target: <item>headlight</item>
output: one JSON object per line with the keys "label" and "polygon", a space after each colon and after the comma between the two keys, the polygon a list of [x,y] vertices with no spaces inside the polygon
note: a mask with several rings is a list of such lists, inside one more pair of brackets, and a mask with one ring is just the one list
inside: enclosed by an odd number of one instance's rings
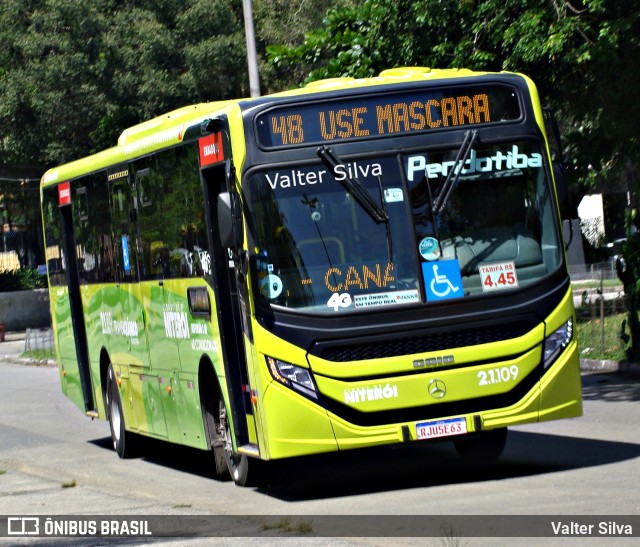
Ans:
{"label": "headlight", "polygon": [[270,373],[275,380],[311,398],[317,399],[317,393],[315,385],[309,370],[301,367],[269,357],[267,357],[267,362]]}
{"label": "headlight", "polygon": [[569,344],[572,339],[573,333],[573,323],[572,319],[570,319],[544,340],[543,355],[543,367],[546,369],[555,361],[565,347]]}

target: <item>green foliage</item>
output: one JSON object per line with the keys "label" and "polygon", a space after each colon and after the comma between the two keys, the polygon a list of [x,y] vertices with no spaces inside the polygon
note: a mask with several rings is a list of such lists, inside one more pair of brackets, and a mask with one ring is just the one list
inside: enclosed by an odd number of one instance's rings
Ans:
{"label": "green foliage", "polygon": [[[238,0],[106,0],[102,2],[86,2],[82,0],[3,0],[0,4],[0,127],[9,128],[0,138],[0,157],[3,164],[38,165],[43,169],[113,146],[123,129],[187,104],[246,96],[248,85],[242,3]],[[351,5],[354,0],[254,0],[258,48],[263,53],[269,43],[293,44],[301,39],[306,29],[320,24],[328,6]],[[261,62],[263,88],[274,92],[303,78],[302,66],[280,73],[272,64]]]}
{"label": "green foliage", "polygon": [[628,354],[631,360],[640,360],[640,319],[639,315],[640,307],[640,234],[638,230],[640,223],[637,206],[627,211],[627,229],[628,237],[622,246],[622,253],[625,261],[618,265],[618,273],[624,285],[628,311],[628,323],[631,339],[631,343]]}
{"label": "green foliage", "polygon": [[355,0],[253,0],[253,9],[256,32],[256,40],[259,57],[261,86],[263,93],[273,92],[297,86],[307,75],[309,67],[303,64],[290,65],[281,69],[269,61],[266,52],[274,44],[280,44],[276,47],[292,47],[304,41],[304,34],[310,29],[319,27],[322,23],[325,14],[330,7],[353,4]]}
{"label": "green foliage", "polygon": [[237,0],[174,0],[131,2],[124,0],[110,0],[103,2],[86,2],[82,0],[5,0],[0,5],[0,127],[9,128],[0,138],[0,156],[4,164],[49,166],[71,160],[114,145],[121,130],[142,121],[187,104],[244,95],[247,87],[242,12]]}
{"label": "green foliage", "polygon": [[24,268],[16,271],[4,271],[0,272],[0,292],[6,292],[33,289],[36,288],[47,288],[47,277],[39,274],[37,269]]}
{"label": "green foliage", "polygon": [[267,51],[271,61],[281,73],[304,66],[307,70],[306,82],[322,78],[371,75],[389,67],[418,65],[439,68],[467,68],[493,71],[508,70],[528,73],[536,82],[544,100],[556,109],[565,140],[570,182],[574,187],[574,208],[587,189],[631,160],[637,162],[640,152],[636,123],[640,116],[640,103],[635,96],[640,80],[640,14],[632,0],[589,0],[540,2],[531,0],[365,0],[330,9],[322,26],[306,33],[303,43],[295,46],[271,46]]}
{"label": "green foliage", "polygon": [[21,358],[29,360],[30,364],[43,365],[47,365],[48,361],[56,359],[56,356],[54,348],[49,348],[45,349],[38,349],[30,350],[26,351],[21,354]]}
{"label": "green foliage", "polygon": [[306,81],[346,76],[359,77],[371,76],[383,68],[394,65],[392,59],[394,55],[390,42],[394,41],[393,28],[397,25],[393,22],[400,17],[400,10],[409,2],[375,1],[367,0],[362,3],[349,3],[331,8],[327,13],[322,27],[306,34],[303,44],[294,47],[272,46],[267,48],[267,53],[270,60],[282,74],[288,68],[303,66],[310,71]]}
{"label": "green foliage", "polygon": [[586,359],[609,360],[624,361],[627,357],[627,345],[620,337],[627,316],[623,313],[612,315],[608,315],[603,318],[590,318],[582,320],[578,319],[576,331],[577,332],[578,346],[581,352],[581,357]]}

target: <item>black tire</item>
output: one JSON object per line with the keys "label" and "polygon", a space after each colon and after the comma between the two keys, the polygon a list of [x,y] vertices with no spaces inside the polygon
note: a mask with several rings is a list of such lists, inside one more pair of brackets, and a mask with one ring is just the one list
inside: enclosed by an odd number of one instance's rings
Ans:
{"label": "black tire", "polygon": [[219,414],[214,398],[212,394],[202,395],[202,406],[204,419],[213,459],[215,477],[220,481],[230,480],[230,474],[225,453],[225,442],[224,437],[221,433],[222,429],[219,422]]}
{"label": "black tire", "polygon": [[453,441],[456,450],[463,459],[470,461],[475,461],[486,462],[495,460],[502,454],[507,440],[507,428],[501,428],[497,429],[482,431],[476,434],[473,434],[468,437],[462,437]]}
{"label": "black tire", "polygon": [[114,449],[120,458],[129,458],[134,456],[137,451],[137,440],[135,434],[127,431],[126,429],[119,391],[112,365],[108,364],[106,395],[106,404],[112,439]]}
{"label": "black tire", "polygon": [[219,403],[219,416],[218,420],[219,434],[223,441],[225,459],[229,474],[236,485],[245,487],[248,486],[256,486],[262,483],[264,472],[264,461],[249,457],[244,454],[239,454],[234,452],[231,437],[231,432],[226,407],[221,397]]}

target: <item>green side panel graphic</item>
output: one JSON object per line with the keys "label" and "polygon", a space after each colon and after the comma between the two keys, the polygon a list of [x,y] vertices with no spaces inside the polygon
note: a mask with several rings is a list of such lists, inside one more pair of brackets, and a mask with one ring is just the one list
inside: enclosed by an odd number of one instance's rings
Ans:
{"label": "green side panel graphic", "polygon": [[[211,319],[217,317],[214,305],[215,300],[203,279],[177,279],[118,285],[82,285],[81,290],[84,309],[92,380],[101,417],[105,418],[102,391],[100,380],[101,356],[107,357],[113,364],[119,379],[125,422],[128,429],[147,435],[203,449],[207,448],[198,388],[198,372],[201,361],[205,360],[220,376],[218,353],[220,347],[219,328]],[[61,361],[61,380],[64,393],[80,408],[84,409],[66,290],[60,288],[60,294],[54,304],[57,339]],[[210,316],[192,316],[186,295],[189,287],[203,287],[208,291],[212,308]],[[224,388],[224,376],[221,381]]]}
{"label": "green side panel graphic", "polygon": [[61,385],[64,394],[80,409],[84,412],[84,398],[81,386],[70,309],[68,292],[66,288],[58,287],[50,293],[50,298],[52,314],[52,319],[54,326],[56,351],[58,356],[58,363]]}

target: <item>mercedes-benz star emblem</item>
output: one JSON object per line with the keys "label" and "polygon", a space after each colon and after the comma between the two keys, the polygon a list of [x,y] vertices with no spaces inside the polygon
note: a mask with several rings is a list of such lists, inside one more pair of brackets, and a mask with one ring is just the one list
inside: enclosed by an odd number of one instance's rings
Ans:
{"label": "mercedes-benz star emblem", "polygon": [[433,397],[437,399],[442,399],[446,394],[446,385],[442,380],[438,379],[434,379],[429,382],[428,389],[429,394]]}

